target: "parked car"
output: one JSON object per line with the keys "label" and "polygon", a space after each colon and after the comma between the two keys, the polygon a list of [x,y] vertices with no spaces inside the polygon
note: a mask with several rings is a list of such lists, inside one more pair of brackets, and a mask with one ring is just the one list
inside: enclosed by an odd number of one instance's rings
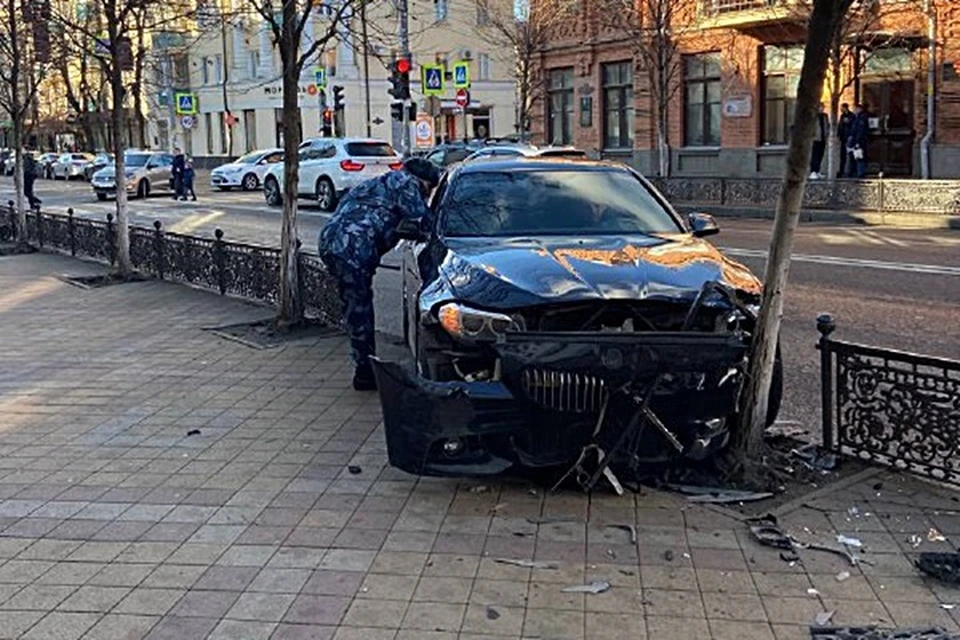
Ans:
{"label": "parked car", "polygon": [[467,143],[450,143],[439,145],[425,155],[426,159],[441,168],[445,168],[456,163],[461,162],[477,150],[484,148],[484,144],[478,141]]}
{"label": "parked car", "polygon": [[[401,222],[402,333],[415,365],[374,360],[391,465],[417,475],[491,475],[512,469],[567,469],[596,445],[615,463],[709,457],[724,447],[737,423],[737,400],[746,381],[751,338],[762,294],[761,283],[746,267],[724,256],[704,238],[720,231],[709,214],[679,215],[649,182],[627,166],[600,162],[570,162],[553,159],[507,159],[463,164],[446,173],[432,196],[429,219]],[[782,389],[782,365],[778,362],[770,398],[769,423],[777,417]]]}
{"label": "parked car", "polygon": [[274,148],[251,152],[230,163],[215,168],[211,173],[211,186],[220,190],[229,190],[238,187],[245,191],[250,191],[260,187],[270,166],[283,161],[283,149]]}
{"label": "parked car", "polygon": [[474,152],[464,159],[464,162],[470,162],[478,159],[493,158],[521,157],[536,158],[554,158],[587,159],[588,155],[585,151],[571,147],[550,147],[540,148],[533,146],[513,145],[505,146],[501,145],[483,148]]}
{"label": "parked car", "polygon": [[[159,191],[173,192],[171,171],[173,156],[169,153],[129,150],[124,155],[126,191],[140,198],[146,198],[152,193]],[[106,200],[108,196],[116,195],[116,164],[100,169],[94,174],[91,183],[98,200]]]}
{"label": "parked car", "polygon": [[112,166],[115,162],[113,154],[103,153],[99,153],[84,167],[84,176],[87,181],[92,180],[93,175],[100,170],[108,166]]}
{"label": "parked car", "polygon": [[[402,159],[387,141],[362,138],[318,138],[306,141],[299,146],[300,157],[298,191],[300,198],[315,200],[323,211],[333,211],[341,197],[355,186],[366,180],[402,166]],[[266,202],[272,206],[279,206],[282,202],[282,181],[284,173],[283,162],[269,166],[264,179],[264,190]]]}
{"label": "parked car", "polygon": [[38,176],[48,179],[53,179],[53,165],[59,157],[60,154],[53,152],[49,152],[41,155],[37,160]]}
{"label": "parked car", "polygon": [[85,153],[64,153],[59,156],[52,166],[53,179],[59,179],[70,180],[76,178],[85,178],[85,168],[94,158],[93,154]]}

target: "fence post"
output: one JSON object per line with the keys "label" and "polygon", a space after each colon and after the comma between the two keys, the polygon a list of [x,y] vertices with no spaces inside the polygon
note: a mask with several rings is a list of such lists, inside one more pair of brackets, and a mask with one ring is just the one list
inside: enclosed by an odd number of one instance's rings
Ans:
{"label": "fence post", "polygon": [[720,177],[720,199],[719,206],[725,206],[727,202],[727,182],[724,177]]}
{"label": "fence post", "polygon": [[165,259],[164,252],[165,244],[162,231],[162,222],[156,219],[153,224],[154,229],[153,238],[154,260],[154,267],[157,275],[160,280],[164,280],[164,269],[165,265],[164,260]]}
{"label": "fence post", "polygon": [[225,243],[223,239],[224,232],[220,228],[216,228],[214,233],[215,237],[213,248],[214,255],[213,255],[217,276],[218,287],[221,295],[225,295],[227,288]]}
{"label": "fence post", "polygon": [[108,213],[106,217],[107,217],[106,243],[107,257],[111,266],[114,266],[116,257],[115,239],[115,232],[114,217],[112,213]]}
{"label": "fence post", "polygon": [[886,206],[885,202],[886,198],[885,190],[884,175],[882,171],[878,174],[879,180],[879,195],[880,213],[885,215],[886,211]]}
{"label": "fence post", "polygon": [[821,314],[817,319],[817,326],[820,336],[817,347],[820,352],[821,366],[822,431],[824,447],[829,450],[834,449],[833,418],[833,393],[834,389],[833,368],[833,356],[830,345],[830,336],[837,327],[831,314]]}
{"label": "fence post", "polygon": [[68,219],[68,231],[71,256],[76,256],[76,245],[75,228],[74,211],[72,207],[67,209]]}
{"label": "fence post", "polygon": [[10,227],[12,234],[11,240],[14,241],[17,239],[19,234],[18,229],[18,216],[16,215],[14,201],[12,200],[8,200],[8,215],[10,223]]}
{"label": "fence post", "polygon": [[36,220],[37,238],[38,243],[41,249],[44,245],[43,224],[43,219],[41,210],[38,207],[35,211]]}

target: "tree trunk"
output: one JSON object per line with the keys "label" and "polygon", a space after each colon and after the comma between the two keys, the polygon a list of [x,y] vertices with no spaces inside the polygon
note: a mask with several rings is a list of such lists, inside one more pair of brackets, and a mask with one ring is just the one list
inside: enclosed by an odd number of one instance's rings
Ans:
{"label": "tree trunk", "polygon": [[282,104],[284,127],[284,176],[281,237],[280,293],[278,325],[289,326],[302,321],[304,309],[299,276],[297,217],[297,208],[299,173],[298,167],[301,130],[298,100],[299,78],[298,54],[299,40],[294,33],[297,20],[297,3],[287,2],[283,6],[283,16],[282,35],[280,44],[282,65]]}
{"label": "tree trunk", "polygon": [[17,214],[17,226],[16,245],[20,248],[25,248],[29,243],[27,228],[27,210],[24,183],[24,164],[22,144],[23,128],[22,116],[13,116],[13,139],[15,158],[15,171],[14,175],[15,195],[15,207]]}
{"label": "tree trunk", "polygon": [[798,224],[800,208],[804,191],[831,40],[852,0],[814,0],[801,72],[793,130],[789,145],[784,181],[777,204],[774,226],[766,267],[763,300],[753,340],[747,390],[741,414],[743,421],[736,435],[736,447],[749,476],[761,450],[767,415],[768,397],[771,385],[783,306],[783,296],[787,284],[795,230]]}
{"label": "tree trunk", "polygon": [[124,278],[128,278],[134,273],[130,255],[129,230],[129,212],[125,173],[123,133],[125,126],[125,112],[123,106],[124,89],[122,77],[117,58],[114,57],[111,79],[112,100],[111,123],[113,131],[112,142],[112,150],[115,157],[116,173],[115,177],[116,191],[116,245],[117,257],[116,266],[118,274]]}
{"label": "tree trunk", "polygon": [[670,150],[667,138],[667,124],[664,122],[666,114],[664,113],[659,119],[657,127],[657,142],[659,166],[658,167],[658,175],[661,177],[669,177],[670,167]]}

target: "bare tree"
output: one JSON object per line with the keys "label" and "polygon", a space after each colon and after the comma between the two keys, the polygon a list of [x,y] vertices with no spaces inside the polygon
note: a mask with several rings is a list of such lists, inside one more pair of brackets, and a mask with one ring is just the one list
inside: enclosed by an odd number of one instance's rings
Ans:
{"label": "bare tree", "polygon": [[7,113],[11,122],[12,145],[15,156],[15,203],[18,219],[16,240],[19,247],[27,246],[26,212],[24,185],[24,164],[23,151],[28,116],[32,113],[38,87],[49,69],[50,51],[48,24],[50,5],[48,1],[20,0],[2,0],[0,7],[0,98],[0,108]]}
{"label": "bare tree", "polygon": [[[298,3],[288,0],[275,4],[275,0],[249,0],[254,11],[265,20],[280,58],[282,85],[282,108],[284,127],[284,174],[282,204],[280,301],[277,322],[278,326],[289,326],[302,322],[304,307],[299,275],[299,254],[297,226],[297,202],[299,191],[299,149],[302,125],[298,94],[301,75],[305,66],[332,41],[336,40],[342,28],[348,24],[356,2],[365,0],[342,0],[334,5],[311,2]],[[329,9],[319,32],[315,28],[305,48],[300,48],[307,26],[317,26],[312,14],[317,5]]]}
{"label": "bare tree", "polygon": [[116,265],[118,274],[125,278],[132,276],[133,268],[130,256],[128,194],[124,152],[127,146],[124,136],[128,121],[126,106],[128,95],[137,81],[137,57],[146,55],[146,48],[142,49],[138,46],[138,33],[151,33],[194,12],[186,0],[168,0],[162,4],[153,0],[95,0],[86,6],[99,17],[92,25],[90,21],[80,20],[69,4],[54,13],[53,19],[66,28],[74,30],[89,43],[95,43],[94,54],[109,91],[110,98],[111,150],[115,158],[116,215]]}
{"label": "bare tree", "polygon": [[537,1],[521,0],[475,0],[480,20],[480,33],[491,45],[509,50],[514,54],[514,77],[516,82],[517,100],[516,127],[521,139],[525,141],[529,138],[531,118],[534,110],[543,98],[544,85],[537,74],[537,66],[540,53],[551,41],[554,30],[561,20],[570,19],[566,7],[571,3],[566,0],[541,0]]}
{"label": "bare tree", "polygon": [[830,49],[854,0],[814,0],[810,16],[799,83],[792,135],[789,144],[784,179],[777,204],[773,233],[766,265],[763,299],[753,339],[749,377],[741,414],[741,424],[736,436],[736,451],[749,476],[753,475],[763,442],[763,434],[766,424],[768,397],[771,386],[783,307],[783,297],[787,284],[795,230],[799,221],[800,208],[807,177],[818,111],[829,61]]}
{"label": "bare tree", "polygon": [[655,130],[657,154],[657,174],[665,177],[670,175],[671,142],[669,138],[671,105],[681,86],[682,62],[679,40],[684,30],[695,23],[695,4],[689,0],[604,0],[603,7],[597,11],[597,17],[606,34],[617,39],[624,39],[645,74],[650,95],[651,114]]}

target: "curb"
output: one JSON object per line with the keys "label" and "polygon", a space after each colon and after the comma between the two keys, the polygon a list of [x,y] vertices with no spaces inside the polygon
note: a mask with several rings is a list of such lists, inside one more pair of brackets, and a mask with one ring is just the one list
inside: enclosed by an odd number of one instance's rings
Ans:
{"label": "curb", "polygon": [[[960,230],[960,217],[944,214],[865,211],[844,211],[817,209],[802,209],[800,215],[801,221],[829,224],[847,225],[882,226],[910,229],[937,229]],[[736,207],[708,204],[676,203],[673,207],[682,213],[707,212],[719,218],[740,218],[773,220],[775,212],[774,207]]]}

